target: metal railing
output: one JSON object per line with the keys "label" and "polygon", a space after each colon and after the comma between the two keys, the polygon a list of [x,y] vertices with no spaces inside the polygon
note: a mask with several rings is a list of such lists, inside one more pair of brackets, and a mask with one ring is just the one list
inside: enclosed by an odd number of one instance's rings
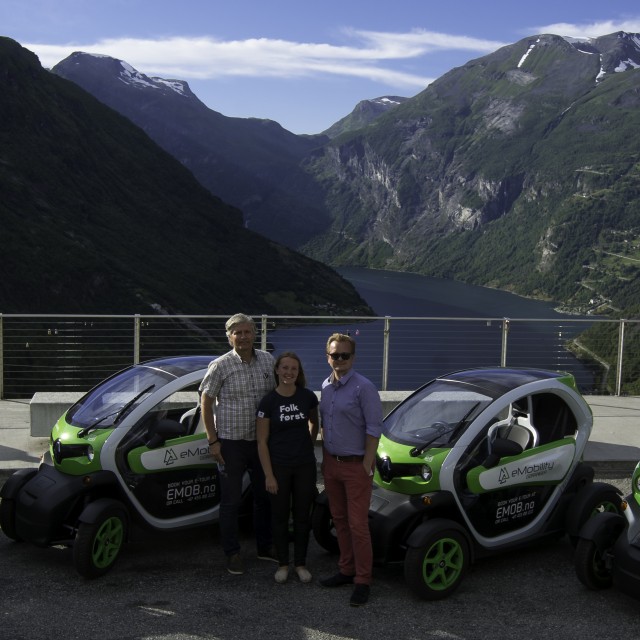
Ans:
{"label": "metal railing", "polygon": [[[640,320],[576,319],[541,319],[410,317],[264,316],[256,317],[260,346],[276,353],[294,349],[302,359],[309,386],[319,389],[322,380],[329,372],[325,354],[326,337],[337,331],[355,336],[357,344],[357,369],[383,390],[411,390],[438,375],[461,369],[487,366],[532,367],[572,372],[583,393],[640,395]],[[223,328],[228,316],[136,315],[32,315],[0,314],[0,398],[27,398],[37,391],[85,391],[109,375],[137,362],[173,355],[202,354],[218,355],[230,349]]]}

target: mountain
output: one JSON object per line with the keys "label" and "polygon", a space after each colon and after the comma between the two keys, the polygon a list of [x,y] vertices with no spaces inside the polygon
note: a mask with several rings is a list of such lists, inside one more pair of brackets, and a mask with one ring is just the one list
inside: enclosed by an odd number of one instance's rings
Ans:
{"label": "mountain", "polygon": [[325,130],[323,134],[333,139],[345,133],[363,128],[376,120],[381,115],[391,109],[406,101],[407,97],[391,96],[383,96],[378,98],[360,101],[351,113],[332,125],[329,129]]}
{"label": "mountain", "polygon": [[36,56],[9,38],[0,38],[0,263],[0,310],[4,313],[150,313],[166,311],[185,314],[270,313],[287,314],[372,313],[352,286],[328,267],[244,228],[240,211],[210,194],[178,160],[164,151],[138,127],[71,82],[42,69]]}
{"label": "mountain", "polygon": [[54,74],[72,81],[139,126],[157,143],[181,162],[213,194],[242,210],[247,227],[270,238],[295,248],[322,232],[331,221],[323,206],[316,206],[324,200],[315,182],[301,167],[301,160],[327,140],[326,136],[300,136],[287,131],[274,121],[252,118],[230,118],[210,109],[199,100],[184,81],[151,77],[141,74],[126,62],[109,57],[76,52],[52,68]]}
{"label": "mountain", "polygon": [[[169,108],[164,100],[185,101],[186,83],[142,77],[122,62],[75,54],[55,68],[136,121],[216,194],[257,167],[265,182],[255,189],[245,182],[232,202],[243,208],[248,226],[271,238],[278,237],[312,257],[333,266],[353,265],[410,271],[510,290],[523,295],[556,301],[569,310],[584,313],[631,313],[640,307],[637,156],[635,142],[639,116],[640,35],[621,32],[583,41],[547,34],[531,36],[448,72],[416,96],[393,105],[367,100],[319,137],[293,136],[274,123],[226,118],[207,109],[189,92],[190,107]],[[256,133],[262,125],[279,135],[280,146],[261,141]],[[225,178],[214,185],[204,180],[219,170]],[[199,116],[208,124],[215,119],[219,128],[198,128]],[[162,144],[163,131],[171,132],[172,144]],[[267,164],[283,169],[269,174]],[[225,154],[212,155],[215,148],[225,148]],[[272,159],[281,153],[282,165]]]}
{"label": "mountain", "polygon": [[333,265],[358,265],[410,271],[501,288],[544,299],[559,301],[580,312],[618,312],[640,307],[640,153],[636,145],[640,119],[640,36],[621,32],[596,39],[576,41],[549,34],[529,37],[446,73],[418,95],[391,109],[365,128],[341,135],[310,155],[305,164],[325,191],[325,206],[334,218],[330,227],[303,247],[309,255]]}

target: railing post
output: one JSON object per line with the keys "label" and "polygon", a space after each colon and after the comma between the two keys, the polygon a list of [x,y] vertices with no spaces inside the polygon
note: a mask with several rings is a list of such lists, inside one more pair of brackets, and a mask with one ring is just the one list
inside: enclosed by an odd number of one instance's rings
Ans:
{"label": "railing post", "polygon": [[267,350],[267,330],[268,320],[267,322],[268,316],[264,314],[261,317],[261,347],[259,347],[263,350]]}
{"label": "railing post", "polygon": [[140,347],[141,327],[141,323],[140,314],[135,314],[134,321],[134,342],[133,363],[137,365],[140,361]]}
{"label": "railing post", "polygon": [[620,396],[622,388],[622,369],[623,361],[624,343],[625,325],[625,321],[623,318],[620,322],[618,345],[617,365],[616,376],[616,396]]}
{"label": "railing post", "polygon": [[506,367],[507,357],[507,351],[508,337],[510,321],[508,318],[503,318],[502,331],[502,338],[500,366],[504,368]]}
{"label": "railing post", "polygon": [[383,355],[382,386],[382,391],[386,391],[388,386],[389,349],[390,325],[390,317],[386,315],[384,320],[383,341]]}
{"label": "railing post", "polygon": [[3,336],[3,315],[4,314],[0,313],[0,399],[4,399],[4,370],[3,366],[4,360],[4,352],[3,347],[4,343]]}

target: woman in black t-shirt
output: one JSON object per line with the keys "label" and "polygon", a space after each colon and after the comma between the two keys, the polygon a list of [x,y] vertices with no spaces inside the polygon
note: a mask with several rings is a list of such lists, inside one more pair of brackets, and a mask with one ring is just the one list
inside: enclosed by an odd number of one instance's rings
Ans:
{"label": "woman in black t-shirt", "polygon": [[294,568],[301,582],[311,582],[312,576],[305,566],[309,538],[311,509],[316,492],[316,464],[314,445],[318,432],[318,398],[314,392],[306,388],[306,382],[301,361],[294,352],[285,352],[277,358],[275,365],[276,388],[262,399],[257,410],[256,429],[259,456],[265,475],[266,488],[271,500],[273,537],[279,565],[275,575],[276,582],[283,583],[287,580],[289,569],[289,513],[293,514]]}

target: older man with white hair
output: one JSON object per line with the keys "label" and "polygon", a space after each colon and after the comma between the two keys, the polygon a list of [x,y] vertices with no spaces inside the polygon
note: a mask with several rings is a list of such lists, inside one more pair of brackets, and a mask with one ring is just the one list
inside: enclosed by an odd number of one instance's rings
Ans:
{"label": "older man with white hair", "polygon": [[245,573],[238,534],[238,519],[242,496],[243,473],[248,470],[251,478],[254,501],[254,521],[258,559],[277,561],[272,546],[269,499],[265,486],[265,479],[258,453],[256,437],[256,412],[260,399],[275,387],[274,358],[270,353],[255,348],[256,328],[254,320],[250,316],[235,313],[225,324],[226,333],[232,349],[211,363],[200,387],[202,415],[208,439],[211,454],[219,465],[221,494],[220,513],[220,527],[223,549],[227,557],[227,570],[234,575]]}

